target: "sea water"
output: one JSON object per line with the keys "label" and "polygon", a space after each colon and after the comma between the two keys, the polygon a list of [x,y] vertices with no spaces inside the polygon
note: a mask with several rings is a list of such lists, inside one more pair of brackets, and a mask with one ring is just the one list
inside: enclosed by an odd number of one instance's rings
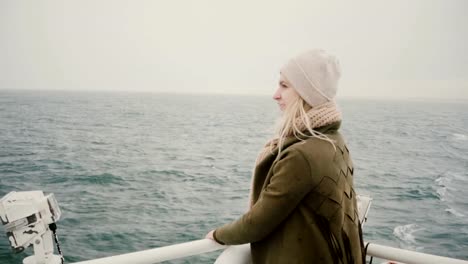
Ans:
{"label": "sea water", "polygon": [[[269,96],[204,95],[98,92],[21,91],[0,90],[0,198],[12,191],[42,190],[55,195],[64,214],[58,224],[58,234],[67,263],[159,247],[200,239],[210,230],[237,218],[246,210],[252,169],[257,153],[271,136],[279,111]],[[373,201],[364,231],[365,241],[468,260],[468,164],[468,103],[463,101],[338,99],[343,113],[342,131],[348,143],[355,165],[355,186],[358,193],[373,196]],[[32,250],[16,255],[11,252],[6,236],[0,233],[0,263],[20,263]],[[169,263],[212,263],[219,252],[214,252]]]}

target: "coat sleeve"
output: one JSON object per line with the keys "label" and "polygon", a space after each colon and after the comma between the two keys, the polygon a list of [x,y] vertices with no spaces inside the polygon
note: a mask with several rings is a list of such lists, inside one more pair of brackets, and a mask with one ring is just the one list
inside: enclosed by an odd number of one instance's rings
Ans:
{"label": "coat sleeve", "polygon": [[312,178],[310,165],[303,155],[299,150],[287,150],[279,161],[273,166],[273,174],[270,181],[262,191],[258,200],[252,208],[240,218],[215,230],[214,235],[215,240],[222,244],[232,245],[256,242],[260,240],[270,233],[296,208],[299,203],[312,188]]}

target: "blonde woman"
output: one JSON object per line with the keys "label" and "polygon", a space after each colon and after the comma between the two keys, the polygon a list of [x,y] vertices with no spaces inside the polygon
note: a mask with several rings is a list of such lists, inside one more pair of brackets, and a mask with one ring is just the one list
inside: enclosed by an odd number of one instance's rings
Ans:
{"label": "blonde woman", "polygon": [[341,114],[334,100],[340,75],[339,63],[335,57],[322,50],[312,50],[301,54],[290,60],[280,71],[279,87],[273,96],[283,113],[282,120],[274,138],[268,142],[259,155],[252,180],[250,203],[250,210],[237,220],[209,232],[206,237],[212,239],[221,244],[232,245],[250,243],[252,263],[355,263],[360,264],[364,262],[362,234],[358,216],[356,197],[353,186],[353,166],[348,149],[340,132]]}

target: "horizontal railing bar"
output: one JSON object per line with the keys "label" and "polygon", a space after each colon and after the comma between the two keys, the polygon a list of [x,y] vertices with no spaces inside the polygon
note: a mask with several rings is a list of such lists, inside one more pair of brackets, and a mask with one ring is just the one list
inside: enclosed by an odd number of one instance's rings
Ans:
{"label": "horizontal railing bar", "polygon": [[372,256],[383,259],[400,262],[408,264],[468,264],[468,261],[429,254],[412,251],[396,248],[380,245],[372,243],[369,243],[367,250],[367,255]]}
{"label": "horizontal railing bar", "polygon": [[135,264],[152,264],[174,259],[183,258],[191,256],[219,250],[228,247],[219,244],[209,239],[203,239],[199,240],[152,249],[119,255],[73,263],[76,264],[126,264],[130,263]]}
{"label": "horizontal railing bar", "polygon": [[[130,263],[137,264],[152,264],[170,260],[192,256],[228,248],[208,239],[203,239],[194,241],[178,244],[152,249],[130,253],[74,263],[72,264],[126,264]],[[395,261],[410,264],[468,264],[468,261],[423,253],[369,243],[367,247],[367,255],[387,260]]]}

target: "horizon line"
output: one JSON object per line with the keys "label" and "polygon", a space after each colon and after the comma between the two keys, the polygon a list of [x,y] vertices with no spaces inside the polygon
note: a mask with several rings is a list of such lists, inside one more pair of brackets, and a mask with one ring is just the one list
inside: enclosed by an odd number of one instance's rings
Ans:
{"label": "horizon line", "polygon": [[[86,93],[119,93],[142,94],[162,94],[185,95],[223,95],[230,96],[228,95],[237,96],[272,96],[268,93],[259,93],[237,92],[227,92],[205,91],[199,91],[195,92],[189,91],[162,91],[140,90],[132,90],[114,89],[116,90],[98,89],[94,90],[88,89],[52,89],[43,88],[39,89],[23,88],[0,88],[0,91],[21,92],[65,92],[75,93],[79,92]],[[344,99],[355,99],[378,100],[424,100],[433,101],[437,100],[444,101],[468,101],[468,97],[442,97],[408,96],[404,97],[400,96],[376,95],[375,94],[365,95],[342,95],[338,94],[336,98],[337,100]]]}

